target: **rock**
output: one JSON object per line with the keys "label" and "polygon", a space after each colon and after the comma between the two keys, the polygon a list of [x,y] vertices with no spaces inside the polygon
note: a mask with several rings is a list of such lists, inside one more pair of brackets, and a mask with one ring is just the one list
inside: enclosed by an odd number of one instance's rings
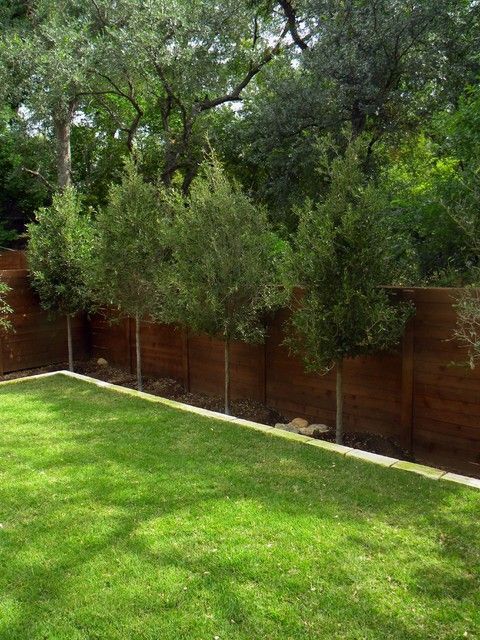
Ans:
{"label": "rock", "polygon": [[314,436],[315,433],[311,426],[309,426],[302,428],[298,429],[298,433],[299,433],[302,435],[311,437]]}
{"label": "rock", "polygon": [[289,424],[299,429],[305,428],[309,425],[308,421],[302,418],[298,417],[292,420],[291,420]]}
{"label": "rock", "polygon": [[330,431],[330,429],[327,425],[323,424],[312,424],[309,426],[315,430],[313,431],[315,431],[319,433],[326,433]]}
{"label": "rock", "polygon": [[107,366],[108,364],[107,360],[101,357],[97,359],[97,365],[102,366]]}
{"label": "rock", "polygon": [[308,436],[310,437],[319,436],[328,432],[329,430],[328,426],[321,424],[313,424],[303,428],[297,430],[302,435]]}
{"label": "rock", "polygon": [[275,423],[275,428],[284,430],[290,432],[294,433],[298,433],[299,432],[298,428],[291,424]]}

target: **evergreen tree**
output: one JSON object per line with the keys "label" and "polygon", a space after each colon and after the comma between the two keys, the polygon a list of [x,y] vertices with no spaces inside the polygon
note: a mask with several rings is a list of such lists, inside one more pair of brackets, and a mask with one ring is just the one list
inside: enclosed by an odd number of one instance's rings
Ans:
{"label": "evergreen tree", "polygon": [[177,215],[173,227],[172,256],[173,260],[172,275],[174,294],[169,296],[169,306],[173,319],[195,331],[221,338],[224,342],[225,413],[230,414],[230,344],[233,339],[251,343],[262,341],[265,335],[264,314],[281,303],[285,296],[277,275],[283,246],[272,232],[264,209],[254,205],[237,184],[229,180],[216,156],[212,154],[202,165],[200,174],[193,182],[189,196],[185,199],[178,195],[171,198]]}
{"label": "evergreen tree", "polygon": [[82,213],[80,198],[74,188],[68,187],[61,193],[54,194],[52,206],[39,209],[36,213],[36,222],[28,224],[28,249],[27,253],[32,283],[39,295],[43,308],[64,314],[67,321],[68,352],[69,368],[73,372],[73,350],[71,330],[71,318],[77,313],[87,308],[89,301],[88,273],[92,252],[92,226],[88,215]]}
{"label": "evergreen tree", "polygon": [[302,294],[294,302],[287,342],[302,358],[307,371],[325,373],[336,367],[336,441],[341,444],[343,437],[343,364],[345,359],[389,349],[400,341],[405,322],[411,313],[411,307],[405,303],[393,304],[382,285],[390,284],[394,273],[392,243],[381,213],[383,204],[379,193],[372,184],[368,183],[362,170],[363,141],[359,139],[349,145],[344,156],[336,158],[331,165],[329,189],[324,200],[316,204],[309,201],[299,212],[299,228],[295,239],[291,272],[294,283],[303,286]]}
{"label": "evergreen tree", "polygon": [[165,210],[155,186],[144,181],[133,158],[125,160],[125,168],[120,184],[111,184],[107,206],[99,212],[96,222],[96,246],[95,257],[92,273],[92,286],[95,298],[99,304],[114,306],[122,315],[135,317],[137,387],[142,391],[141,350],[140,322],[156,311],[160,278],[159,274],[167,257]]}

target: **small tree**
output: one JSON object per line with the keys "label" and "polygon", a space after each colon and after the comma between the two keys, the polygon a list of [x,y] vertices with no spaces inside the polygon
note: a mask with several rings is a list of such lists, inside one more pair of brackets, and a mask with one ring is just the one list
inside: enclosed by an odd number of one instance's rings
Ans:
{"label": "small tree", "polygon": [[9,315],[13,313],[13,310],[7,301],[7,296],[11,289],[6,283],[0,280],[0,332],[9,330],[11,328],[11,324],[9,319]]}
{"label": "small tree", "polygon": [[468,366],[473,370],[480,361],[480,289],[475,287],[466,287],[458,296],[455,302],[454,307],[457,313],[457,320],[453,335],[456,340],[462,348],[466,349],[468,354]]}
{"label": "small tree", "polygon": [[32,283],[39,295],[43,308],[64,314],[67,322],[67,333],[69,369],[73,372],[73,352],[71,322],[73,316],[87,307],[89,300],[87,277],[92,251],[92,228],[89,216],[81,212],[81,202],[78,194],[73,187],[68,187],[61,193],[54,194],[51,207],[39,209],[36,214],[36,221],[28,225],[28,249],[27,253]]}
{"label": "small tree", "polygon": [[366,181],[362,168],[362,140],[349,144],[344,156],[333,161],[330,168],[330,186],[323,201],[315,205],[309,201],[299,212],[299,225],[294,245],[291,273],[295,283],[303,286],[302,295],[294,301],[287,343],[302,357],[306,370],[324,374],[336,367],[336,442],[341,443],[343,439],[343,364],[345,358],[368,354],[387,349],[399,342],[407,319],[412,311],[408,303],[392,304],[385,290],[380,286],[390,283],[394,270],[392,263],[391,239],[381,216],[382,200],[374,186]]}
{"label": "small tree", "polygon": [[128,158],[125,162],[125,169],[120,183],[111,185],[109,192],[108,204],[98,215],[96,223],[96,253],[92,286],[98,303],[116,307],[122,315],[135,317],[135,329],[137,388],[142,391],[141,345],[140,321],[151,315],[157,308],[159,281],[159,274],[167,256],[165,238],[165,209],[161,207],[161,203],[158,192],[154,185],[145,182],[138,170],[134,159]]}
{"label": "small tree", "polygon": [[276,273],[282,245],[270,230],[265,209],[254,205],[237,184],[228,180],[219,161],[213,153],[203,164],[199,175],[193,183],[187,200],[178,195],[173,198],[176,217],[173,227],[173,258],[172,275],[176,294],[169,296],[169,306],[174,319],[195,331],[204,332],[211,336],[221,337],[224,342],[224,367],[225,413],[230,414],[230,344],[233,339],[252,343],[262,341],[265,334],[263,315],[283,301],[284,295]]}

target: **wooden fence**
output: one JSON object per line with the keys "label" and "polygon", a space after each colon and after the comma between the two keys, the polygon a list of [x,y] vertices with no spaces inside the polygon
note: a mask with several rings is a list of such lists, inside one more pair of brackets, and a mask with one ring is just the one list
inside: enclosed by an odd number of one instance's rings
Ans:
{"label": "wooden fence", "polygon": [[[0,254],[0,279],[10,286],[12,290],[6,299],[14,311],[11,320],[14,329],[6,334],[0,334],[0,374],[61,363],[68,360],[67,337],[65,318],[47,312],[41,309],[38,299],[31,287],[24,254],[20,252],[7,251]],[[75,357],[82,358],[89,354],[89,328],[84,317],[74,318],[72,330]]]}
{"label": "wooden fence", "polygon": [[[396,352],[348,361],[345,367],[345,430],[392,436],[404,448],[410,450],[417,460],[480,477],[480,368],[473,370],[461,365],[467,356],[451,338],[457,317],[452,304],[459,290],[451,289],[426,288],[398,290],[400,295],[413,301],[417,312],[408,326],[401,346]],[[234,344],[232,348],[232,397],[251,398],[265,403],[288,417],[299,416],[333,425],[335,414],[335,373],[323,376],[305,374],[301,364],[283,345],[283,325],[288,312],[282,311],[270,319],[266,345]],[[221,395],[223,391],[223,346],[221,341],[173,327],[144,322],[142,326],[142,355],[145,374],[170,377],[182,381],[190,391]],[[25,269],[9,269],[0,272],[13,289],[10,301],[15,310],[14,320],[15,332],[4,337],[0,344],[0,373],[65,361],[67,355],[65,322],[41,310],[29,286],[28,273]],[[82,319],[75,321],[75,353],[103,357],[111,363],[133,369],[135,360],[134,323],[126,319],[115,323],[102,316],[96,316],[88,323]]]}

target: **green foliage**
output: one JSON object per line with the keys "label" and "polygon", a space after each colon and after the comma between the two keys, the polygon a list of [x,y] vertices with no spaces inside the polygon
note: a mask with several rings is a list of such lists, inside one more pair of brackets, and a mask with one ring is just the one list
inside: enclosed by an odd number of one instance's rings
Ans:
{"label": "green foliage", "polygon": [[389,202],[390,213],[396,234],[410,238],[416,252],[420,282],[451,286],[471,282],[480,259],[480,180],[478,170],[480,159],[480,141],[476,133],[480,118],[480,93],[478,89],[471,89],[462,97],[456,110],[449,110],[436,115],[421,134],[410,136],[395,150],[384,146],[380,155],[383,165],[381,181]]}
{"label": "green foliage", "polygon": [[368,354],[390,348],[400,340],[406,320],[411,313],[411,308],[403,303],[393,305],[382,285],[390,285],[395,272],[391,233],[382,214],[385,203],[381,194],[372,183],[365,179],[363,168],[365,144],[359,139],[349,145],[344,156],[334,160],[331,166],[329,191],[323,200],[314,205],[310,200],[299,212],[299,226],[294,245],[292,271],[296,283],[305,289],[292,315],[288,344],[302,356],[307,370],[325,373],[345,358]]}
{"label": "green foliage", "polygon": [[195,179],[186,202],[180,195],[171,197],[176,213],[172,241],[174,295],[170,296],[171,313],[176,320],[198,331],[222,337],[226,340],[262,341],[265,329],[263,319],[265,313],[279,305],[286,296],[279,285],[278,270],[286,247],[272,232],[264,208],[255,206],[238,184],[229,180],[217,158],[212,154],[203,163],[199,177]]}
{"label": "green foliage", "polygon": [[4,109],[0,108],[0,221],[8,231],[8,237],[3,236],[0,230],[0,244],[7,245],[14,239],[14,230],[23,231],[25,222],[33,221],[35,211],[48,203],[47,198],[49,191],[45,184],[31,175],[25,170],[39,171],[44,177],[49,177],[51,173],[52,150],[49,141],[42,135],[31,135],[26,122],[10,107]]}
{"label": "green foliage", "polygon": [[92,271],[92,287],[98,304],[115,306],[123,314],[133,316],[146,317],[154,311],[163,264],[168,257],[167,244],[168,210],[165,200],[161,199],[155,186],[145,181],[139,172],[134,160],[130,158],[126,160],[121,182],[110,186],[108,203],[98,214],[95,225],[96,231],[95,256]]}
{"label": "green foliage", "polygon": [[6,298],[11,289],[6,283],[0,280],[0,330],[5,331],[11,329],[11,324],[9,320],[9,315],[14,311],[8,303]]}
{"label": "green foliage", "polygon": [[293,211],[307,196],[317,200],[325,195],[325,186],[315,176],[317,140],[328,133],[338,139],[345,125],[350,124],[354,133],[367,132],[373,145],[386,136],[394,144],[413,131],[421,129],[433,114],[454,104],[466,83],[475,82],[478,72],[479,9],[468,2],[426,0],[420,3],[410,3],[403,0],[354,0],[347,2],[333,2],[329,0],[299,0],[281,3],[293,6],[300,32],[306,34],[305,49],[291,48],[265,72],[256,91],[248,96],[243,109],[225,128],[219,129],[220,147],[239,177],[248,188],[254,188],[259,198],[269,206],[273,220],[285,223],[293,231],[297,221]]}
{"label": "green foliage", "polygon": [[81,212],[81,200],[74,188],[68,188],[62,193],[54,194],[52,206],[39,209],[36,214],[36,222],[28,224],[28,260],[33,285],[40,297],[43,308],[70,315],[85,309],[89,302],[88,271],[92,256],[93,237],[90,216]]}
{"label": "green foliage", "polygon": [[443,146],[442,153],[454,158],[456,170],[448,186],[442,193],[442,201],[445,208],[451,218],[457,226],[457,231],[464,242],[466,258],[465,265],[471,274],[475,274],[475,269],[480,266],[480,140],[478,133],[480,122],[480,89],[476,87],[467,91],[460,101],[458,109],[451,114],[444,114],[438,119],[437,128],[444,130]]}
{"label": "green foliage", "polygon": [[6,225],[0,220],[0,247],[9,247],[13,241],[15,241],[18,237],[18,233],[15,231],[6,227]]}
{"label": "green foliage", "polygon": [[472,287],[468,287],[463,289],[454,306],[457,313],[457,322],[453,335],[458,344],[467,351],[468,355],[467,364],[472,370],[480,361],[480,289]]}
{"label": "green foliage", "polygon": [[422,134],[406,138],[396,150],[383,145],[377,154],[382,167],[380,178],[381,186],[388,201],[388,211],[392,226],[396,236],[408,239],[414,252],[412,259],[417,268],[417,282],[444,282],[450,272],[459,270],[466,261],[461,245],[464,234],[459,235],[457,226],[444,205],[443,197],[454,179],[458,163],[454,157],[442,157],[439,152],[439,145],[429,135]]}

